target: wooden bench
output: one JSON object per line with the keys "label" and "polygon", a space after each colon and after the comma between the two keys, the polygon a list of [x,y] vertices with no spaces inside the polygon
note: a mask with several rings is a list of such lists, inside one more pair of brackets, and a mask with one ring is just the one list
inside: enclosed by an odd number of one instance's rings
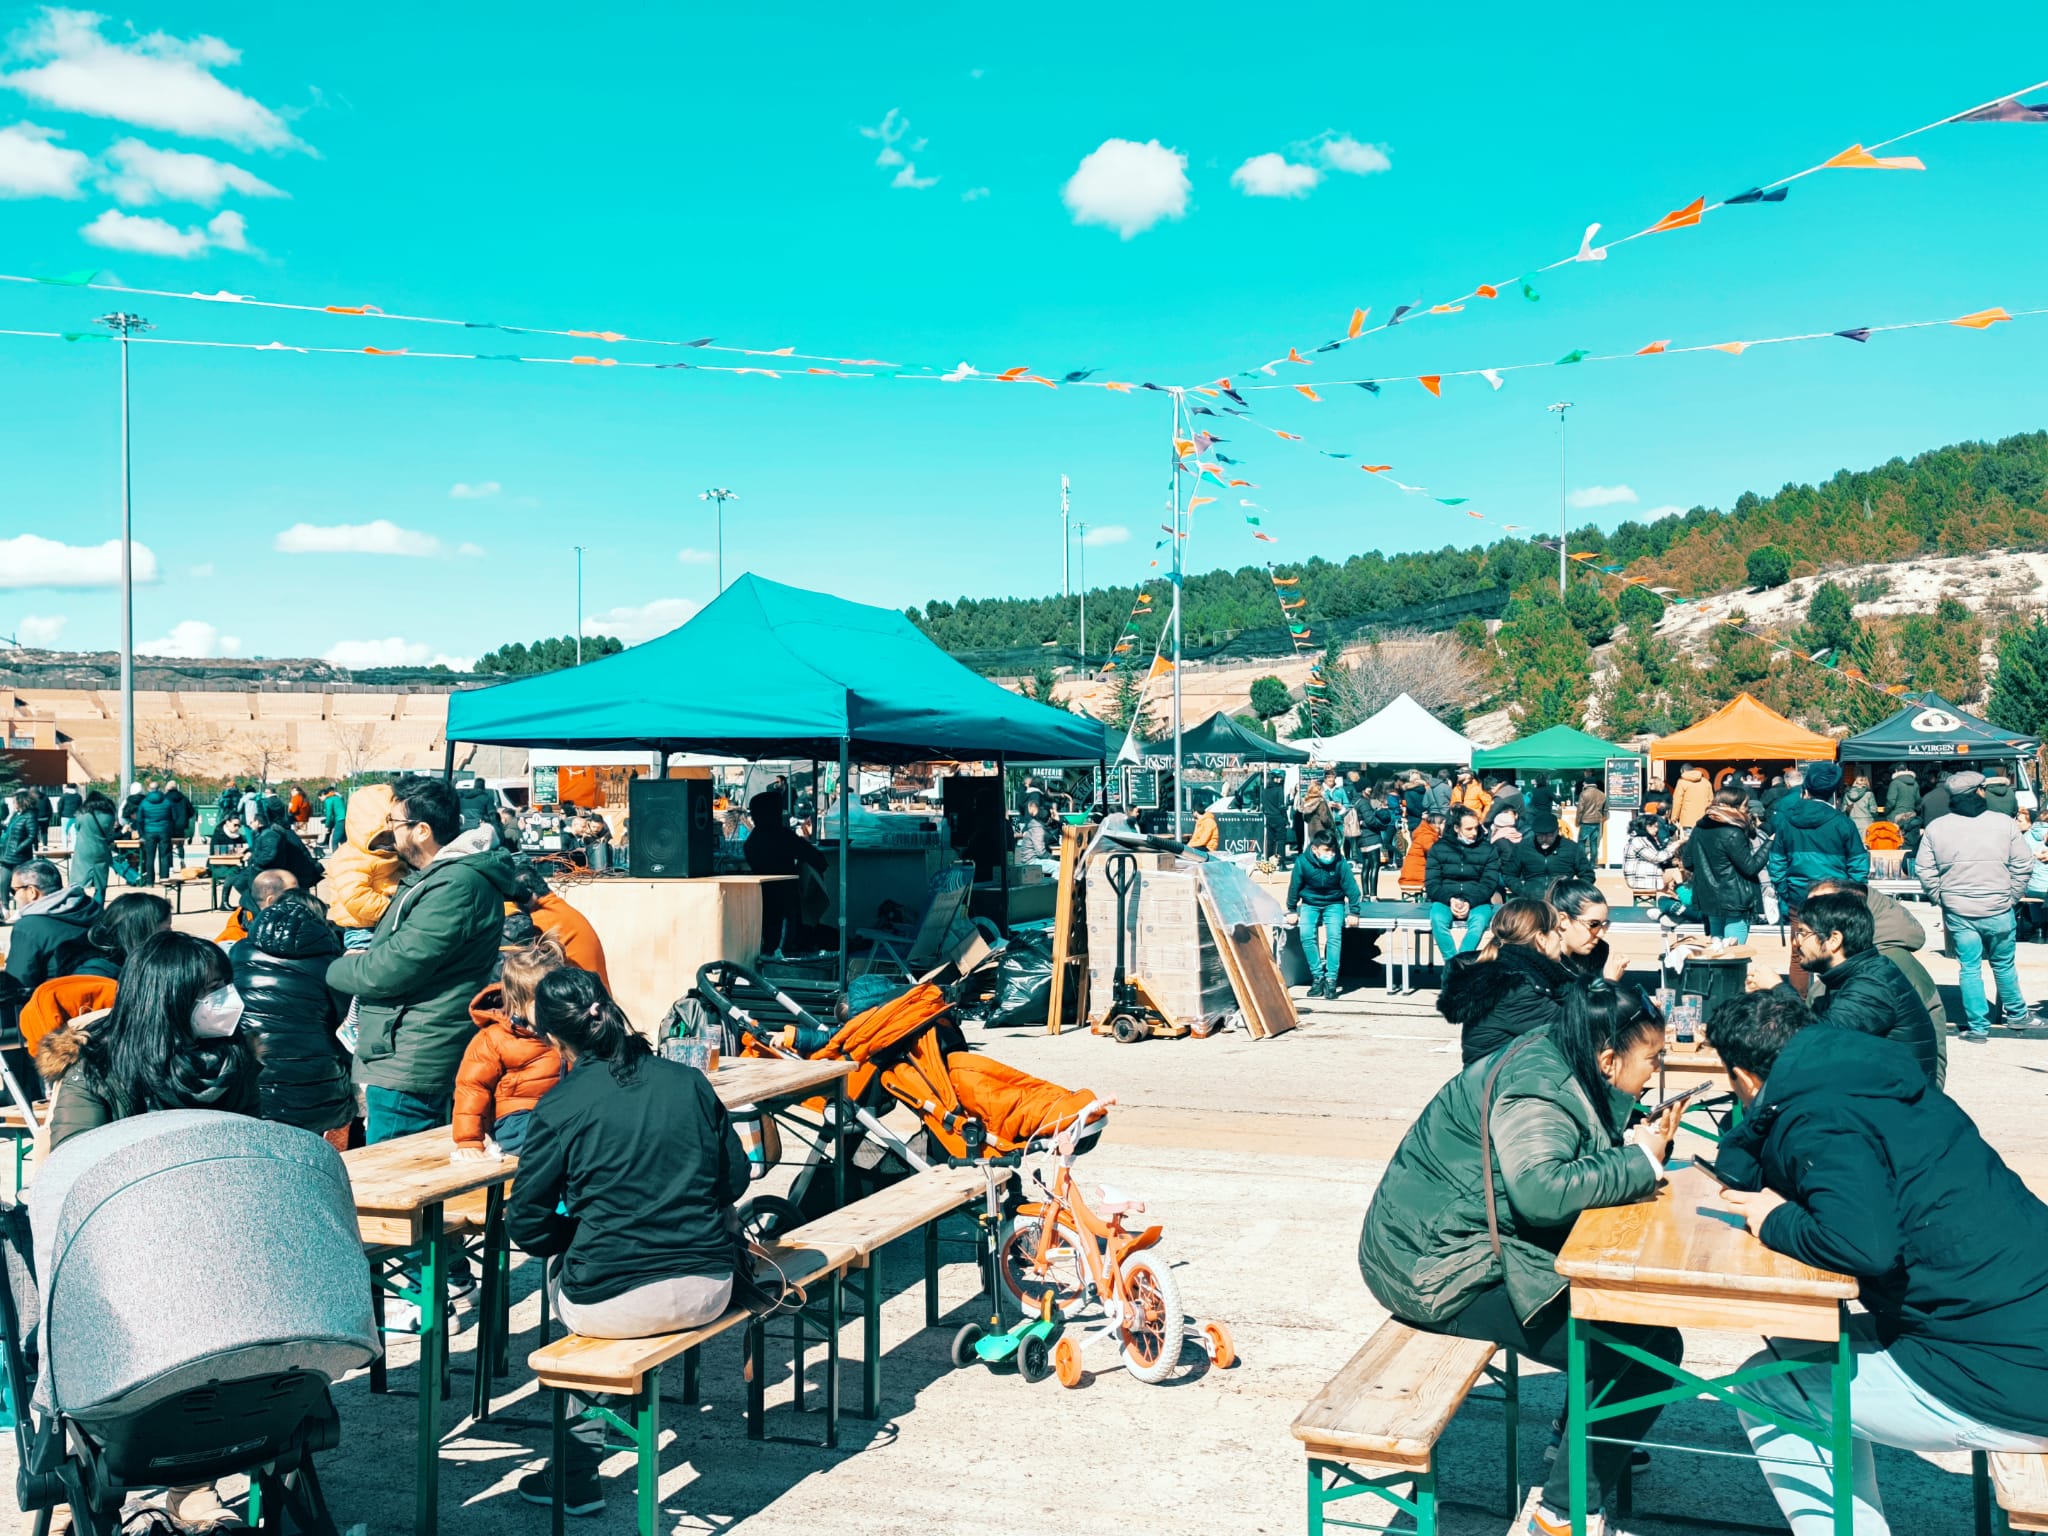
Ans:
{"label": "wooden bench", "polygon": [[1308,1459],[1308,1527],[1310,1536],[1323,1536],[1326,1523],[1383,1531],[1326,1516],[1331,1504],[1368,1492],[1413,1518],[1415,1536],[1434,1536],[1438,1529],[1434,1450],[1441,1436],[1482,1375],[1498,1379],[1505,1408],[1507,1517],[1512,1519],[1521,1501],[1517,1446],[1519,1403],[1516,1355],[1508,1351],[1499,1371],[1490,1366],[1497,1347],[1490,1343],[1422,1332],[1389,1318],[1295,1419],[1291,1432],[1304,1444]]}
{"label": "wooden bench", "polygon": [[2006,1513],[2008,1523],[2014,1531],[2048,1532],[2048,1454],[1994,1453],[1989,1457],[1991,1476],[1998,1504]]}

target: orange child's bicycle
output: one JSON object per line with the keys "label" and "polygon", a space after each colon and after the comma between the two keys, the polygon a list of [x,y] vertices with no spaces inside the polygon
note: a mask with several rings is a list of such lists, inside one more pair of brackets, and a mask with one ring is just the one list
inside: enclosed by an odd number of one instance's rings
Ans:
{"label": "orange child's bicycle", "polygon": [[1095,1100],[1052,1139],[1053,1165],[1050,1182],[1041,1167],[1029,1172],[1044,1198],[1022,1202],[998,1239],[997,1269],[1004,1289],[1026,1314],[1039,1311],[1047,1291],[1068,1325],[1054,1349],[1053,1366],[1062,1386],[1077,1387],[1084,1378],[1087,1348],[1114,1339],[1124,1367],[1141,1382],[1163,1382],[1178,1366],[1184,1340],[1195,1337],[1218,1368],[1230,1368],[1236,1361],[1231,1334],[1222,1322],[1198,1324],[1185,1315],[1174,1272],[1156,1251],[1163,1229],[1155,1224],[1131,1231],[1124,1222],[1145,1212],[1144,1204],[1108,1187],[1098,1188],[1096,1205],[1084,1198],[1073,1176],[1077,1145],[1092,1138],[1115,1099]]}

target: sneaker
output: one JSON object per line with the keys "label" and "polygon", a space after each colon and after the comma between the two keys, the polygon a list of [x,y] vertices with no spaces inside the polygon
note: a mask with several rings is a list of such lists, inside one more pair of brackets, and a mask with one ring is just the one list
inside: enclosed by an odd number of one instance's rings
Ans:
{"label": "sneaker", "polygon": [[[565,1478],[563,1507],[566,1515],[582,1517],[601,1513],[606,1508],[603,1492],[596,1476],[571,1474]],[[550,1507],[553,1501],[553,1471],[551,1467],[521,1478],[517,1485],[518,1495],[527,1502]]]}
{"label": "sneaker", "polygon": [[[1507,1536],[1571,1536],[1572,1527],[1568,1514],[1560,1515],[1549,1511],[1542,1503],[1540,1487],[1530,1490],[1520,1512],[1508,1531]],[[1585,1536],[1605,1536],[1604,1517],[1598,1513],[1588,1513]]]}
{"label": "sneaker", "polygon": [[180,1532],[210,1532],[231,1529],[246,1529],[246,1523],[240,1515],[223,1504],[212,1483],[168,1489],[159,1494],[147,1496],[138,1501],[137,1514],[155,1513],[167,1518]]}
{"label": "sneaker", "polygon": [[1990,1033],[1988,1027],[1982,1030],[1966,1029],[1959,1034],[1959,1042],[1977,1045],[1987,1044],[1990,1038]]}

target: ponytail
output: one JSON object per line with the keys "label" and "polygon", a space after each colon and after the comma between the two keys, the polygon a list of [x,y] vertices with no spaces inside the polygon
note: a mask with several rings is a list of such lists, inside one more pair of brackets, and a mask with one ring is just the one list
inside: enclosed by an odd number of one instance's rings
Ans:
{"label": "ponytail", "polygon": [[581,1059],[608,1062],[615,1080],[624,1085],[635,1079],[640,1062],[652,1054],[652,1046],[638,1033],[594,973],[570,966],[544,974],[534,990],[533,1024],[536,1032],[557,1040]]}
{"label": "ponytail", "polygon": [[1550,903],[1540,899],[1514,898],[1502,904],[1488,930],[1479,951],[1479,960],[1490,961],[1496,958],[1504,945],[1533,945],[1536,940],[1554,932],[1560,924],[1560,914]]}
{"label": "ponytail", "polygon": [[1663,1035],[1664,1021],[1657,1008],[1633,988],[1622,992],[1604,985],[1593,991],[1574,985],[1564,989],[1562,1016],[1551,1028],[1551,1037],[1576,1081],[1589,1100],[1613,1142],[1619,1144],[1619,1136],[1607,1120],[1606,1108],[1611,1085],[1599,1065],[1600,1051],[1625,1052],[1637,1039],[1649,1034]]}

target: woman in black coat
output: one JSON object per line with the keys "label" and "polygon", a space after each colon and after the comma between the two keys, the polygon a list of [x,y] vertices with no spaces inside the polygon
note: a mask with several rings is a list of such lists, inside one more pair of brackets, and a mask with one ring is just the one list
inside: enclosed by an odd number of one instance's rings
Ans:
{"label": "woman in black coat", "polygon": [[262,1118],[322,1134],[349,1126],[353,1110],[348,1058],[335,1034],[345,1017],[349,999],[325,985],[326,967],[343,952],[342,944],[315,900],[302,891],[289,891],[256,915],[248,934],[230,952],[236,989],[242,998],[241,1032],[253,1051],[258,1067]]}
{"label": "woman in black coat", "polygon": [[1562,914],[1545,902],[1517,898],[1503,904],[1480,950],[1459,956],[1450,965],[1436,1005],[1445,1019],[1460,1026],[1462,1061],[1468,1066],[1522,1035],[1557,1023],[1563,1014],[1566,994],[1583,982],[1560,961]]}
{"label": "woman in black coat", "polygon": [[1712,804],[1695,826],[1687,845],[1686,858],[1692,886],[1692,908],[1702,915],[1708,934],[1739,944],[1747,940],[1750,924],[1762,911],[1760,875],[1768,859],[1770,839],[1760,839],[1743,790],[1732,785],[1717,792]]}
{"label": "woman in black coat", "polygon": [[261,811],[265,825],[253,835],[250,858],[238,877],[245,895],[257,874],[269,869],[282,869],[292,874],[301,889],[310,892],[319,884],[324,875],[324,868],[310,853],[293,828],[286,807],[273,797],[265,800]]}

